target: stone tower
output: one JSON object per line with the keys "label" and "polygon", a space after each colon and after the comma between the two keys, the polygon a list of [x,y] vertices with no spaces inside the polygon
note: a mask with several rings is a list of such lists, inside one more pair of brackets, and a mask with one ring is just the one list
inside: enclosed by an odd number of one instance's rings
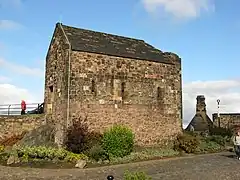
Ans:
{"label": "stone tower", "polygon": [[206,115],[206,106],[205,99],[204,95],[198,95],[196,99],[197,100],[196,109],[196,114]]}

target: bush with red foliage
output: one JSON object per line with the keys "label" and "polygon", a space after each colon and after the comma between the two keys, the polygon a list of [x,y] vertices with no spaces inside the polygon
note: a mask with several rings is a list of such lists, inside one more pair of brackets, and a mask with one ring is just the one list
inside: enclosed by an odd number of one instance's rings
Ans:
{"label": "bush with red foliage", "polygon": [[67,136],[65,145],[66,145],[67,150],[72,152],[75,153],[80,153],[89,149],[96,143],[100,141],[102,136],[101,135],[101,134],[94,132],[90,132],[88,128],[88,126],[85,120],[83,121],[80,119],[74,119],[71,126],[67,129]]}

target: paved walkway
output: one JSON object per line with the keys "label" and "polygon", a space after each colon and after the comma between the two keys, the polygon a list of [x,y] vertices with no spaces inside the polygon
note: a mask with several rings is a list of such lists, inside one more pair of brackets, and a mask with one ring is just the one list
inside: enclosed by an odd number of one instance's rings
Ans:
{"label": "paved walkway", "polygon": [[173,158],[175,159],[158,160],[136,163],[106,167],[86,169],[81,170],[79,169],[63,169],[59,170],[49,169],[18,168],[13,168],[0,166],[0,180],[38,180],[42,179],[55,180],[59,179],[64,180],[105,180],[107,175],[111,174],[114,175],[115,179],[118,180],[122,179],[125,170],[138,171],[143,171],[152,176],[153,180],[221,180],[240,180],[240,161],[239,161],[233,157],[233,153],[218,153],[220,154],[202,155],[193,157]]}

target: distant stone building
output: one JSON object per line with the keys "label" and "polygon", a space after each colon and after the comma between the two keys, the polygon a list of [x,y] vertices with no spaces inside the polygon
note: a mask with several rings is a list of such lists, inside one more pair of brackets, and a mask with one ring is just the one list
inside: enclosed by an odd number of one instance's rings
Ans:
{"label": "distant stone building", "polygon": [[197,100],[196,109],[196,113],[195,115],[189,124],[186,129],[188,131],[205,132],[209,132],[210,128],[214,127],[213,126],[213,123],[207,114],[206,108],[205,97],[202,95],[198,95],[196,99]]}
{"label": "distant stone building", "polygon": [[218,119],[218,115],[219,114],[216,113],[212,114],[212,117],[214,126],[219,127],[226,128],[230,128],[230,129],[235,127],[236,126],[240,126],[240,113],[221,113],[220,112],[219,117]]}
{"label": "distant stone building", "polygon": [[145,41],[136,39],[87,30],[71,27],[57,23],[55,29],[48,51],[46,59],[45,100],[45,112],[49,120],[56,124],[57,130],[55,140],[60,146],[64,140],[64,132],[71,123],[74,117],[87,117],[87,121],[91,129],[101,131],[114,124],[125,124],[132,128],[135,134],[135,138],[138,145],[155,145],[172,138],[175,138],[177,134],[182,132],[182,96],[181,59],[174,53],[163,52],[146,43]]}

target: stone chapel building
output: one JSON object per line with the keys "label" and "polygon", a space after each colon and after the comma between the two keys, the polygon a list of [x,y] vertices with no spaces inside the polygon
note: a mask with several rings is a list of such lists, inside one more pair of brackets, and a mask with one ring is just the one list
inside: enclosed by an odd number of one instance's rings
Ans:
{"label": "stone chapel building", "polygon": [[123,124],[128,125],[134,132],[137,145],[155,145],[171,138],[175,138],[177,134],[182,132],[182,89],[181,66],[181,59],[174,53],[163,52],[155,48],[142,40],[72,27],[57,23],[54,32],[47,54],[46,60],[45,89],[45,114],[57,127],[57,132],[54,140],[61,145],[64,138],[64,130],[71,125],[71,120],[75,117],[87,117],[87,122],[92,130],[102,131],[106,128],[114,124]]}
{"label": "stone chapel building", "polygon": [[213,123],[207,114],[205,99],[204,95],[198,95],[196,99],[197,100],[196,107],[196,113],[195,115],[185,130],[189,131],[202,132],[209,132],[212,127],[213,129]]}

